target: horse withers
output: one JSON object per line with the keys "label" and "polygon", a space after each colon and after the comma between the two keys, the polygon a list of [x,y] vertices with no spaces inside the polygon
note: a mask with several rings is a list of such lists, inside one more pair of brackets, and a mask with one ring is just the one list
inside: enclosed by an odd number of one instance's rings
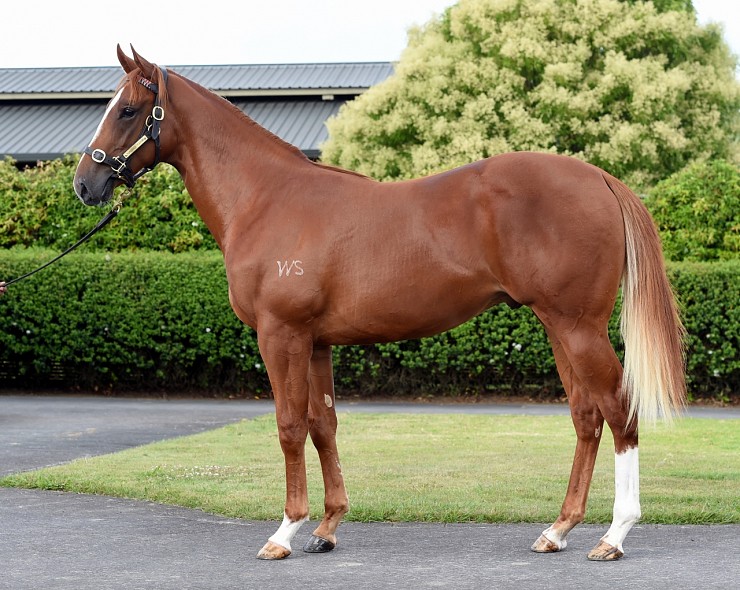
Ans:
{"label": "horse withers", "polygon": [[[257,555],[263,559],[281,559],[291,554],[293,537],[309,516],[304,450],[309,435],[320,457],[325,489],[325,514],[303,549],[309,552],[329,552],[337,543],[336,530],[349,506],[337,449],[331,345],[365,344],[423,337],[445,331],[500,303],[529,306],[547,330],[578,438],[570,479],[559,517],[533,544],[532,550],[544,553],[564,550],[568,531],[582,521],[604,421],[613,433],[615,452],[615,498],[612,525],[588,556],[593,560],[612,560],[623,556],[623,541],[639,515],[638,422],[672,415],[684,405],[683,330],[665,270],[658,233],[645,207],[630,189],[603,170],[573,158],[543,153],[513,153],[496,156],[436,175],[408,181],[381,183],[356,173],[316,163],[248,118],[235,106],[175,72],[158,67],[135,52],[129,57],[118,47],[118,57],[125,74],[77,168],[73,187],[88,206],[108,201],[119,184],[133,185],[137,178],[161,160],[177,168],[198,211],[222,250],[228,279],[230,303],[238,318],[257,331],[259,348],[273,389],[280,444],[285,457],[286,497],[283,522]],[[622,330],[625,344],[624,372],[607,335],[607,326],[621,284],[623,288]]]}

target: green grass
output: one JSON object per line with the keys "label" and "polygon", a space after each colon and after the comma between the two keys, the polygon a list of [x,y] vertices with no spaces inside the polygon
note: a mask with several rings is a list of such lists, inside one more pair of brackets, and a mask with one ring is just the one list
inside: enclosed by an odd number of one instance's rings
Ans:
{"label": "green grass", "polygon": [[[339,448],[352,508],[347,521],[550,522],[556,518],[565,493],[576,438],[569,417],[370,414],[340,413]],[[151,444],[115,454],[80,460],[60,466],[11,476],[0,480],[0,485],[110,495],[185,506],[231,517],[277,520],[282,516],[284,497],[284,469],[273,415],[200,434]],[[740,421],[686,418],[671,427],[661,426],[641,432],[641,494],[643,522],[681,524],[712,523],[740,523]],[[613,498],[613,448],[609,432],[605,432],[590,494],[587,523],[609,523]],[[314,519],[323,513],[323,491],[317,457],[310,444],[307,450],[311,512]]]}

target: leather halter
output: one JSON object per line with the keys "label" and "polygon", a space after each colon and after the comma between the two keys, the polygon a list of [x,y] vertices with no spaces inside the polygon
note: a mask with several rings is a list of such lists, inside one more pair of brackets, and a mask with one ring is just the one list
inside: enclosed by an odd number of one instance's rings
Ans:
{"label": "leather halter", "polygon": [[[155,100],[151,115],[147,117],[142,134],[139,139],[120,156],[108,156],[104,150],[98,148],[94,148],[90,145],[85,148],[84,153],[89,155],[94,162],[110,166],[117,178],[121,179],[129,188],[133,187],[137,179],[154,168],[160,161],[160,126],[165,114],[164,110],[160,103],[159,86],[146,78],[141,77],[137,82],[155,94]],[[134,173],[129,166],[129,160],[134,153],[149,140],[153,140],[155,145],[155,158],[152,164]],[[159,68],[162,75],[162,79],[166,87],[167,79],[167,71],[163,68]]]}

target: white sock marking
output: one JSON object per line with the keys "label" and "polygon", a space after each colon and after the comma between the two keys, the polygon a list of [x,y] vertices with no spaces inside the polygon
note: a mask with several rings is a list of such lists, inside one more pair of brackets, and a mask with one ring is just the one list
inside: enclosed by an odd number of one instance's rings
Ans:
{"label": "white sock marking", "polygon": [[551,526],[549,528],[542,532],[542,535],[555,545],[561,550],[565,549],[567,545],[567,540],[565,539],[565,535],[562,535],[561,532]]}
{"label": "white sock marking", "polygon": [[276,533],[269,538],[269,541],[273,542],[291,551],[291,541],[302,525],[309,518],[307,517],[299,521],[292,521],[285,514],[283,521]]}
{"label": "white sock marking", "polygon": [[603,540],[623,552],[622,542],[635,522],[640,518],[641,514],[639,495],[639,461],[638,448],[635,447],[615,456],[615,498],[612,523]]}

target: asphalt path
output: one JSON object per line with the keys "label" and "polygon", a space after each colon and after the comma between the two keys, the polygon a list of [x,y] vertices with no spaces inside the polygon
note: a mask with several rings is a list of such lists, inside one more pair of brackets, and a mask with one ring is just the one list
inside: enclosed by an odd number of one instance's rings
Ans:
{"label": "asphalt path", "polygon": [[[324,588],[350,587],[354,590],[382,588],[583,588],[678,589],[731,587],[740,579],[739,526],[678,526],[636,525],[625,542],[626,557],[616,563],[592,563],[585,556],[605,531],[603,526],[580,525],[570,535],[568,548],[559,554],[539,555],[528,550],[546,524],[515,525],[343,523],[339,530],[340,545],[327,555],[309,555],[299,549],[317,523],[306,523],[295,539],[293,555],[280,563],[255,560],[256,553],[279,523],[220,518],[196,510],[99,496],[0,488],[0,589],[139,589]],[[62,463],[77,458],[108,453],[167,438],[196,433],[274,411],[272,402],[261,400],[162,400],[95,397],[0,395],[0,475]],[[337,411],[522,414],[568,414],[566,405],[474,404],[369,404],[338,401]],[[740,420],[740,409],[691,408],[690,416]]]}

